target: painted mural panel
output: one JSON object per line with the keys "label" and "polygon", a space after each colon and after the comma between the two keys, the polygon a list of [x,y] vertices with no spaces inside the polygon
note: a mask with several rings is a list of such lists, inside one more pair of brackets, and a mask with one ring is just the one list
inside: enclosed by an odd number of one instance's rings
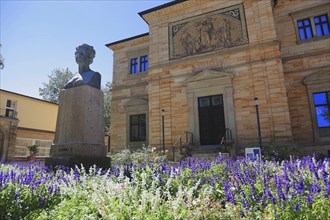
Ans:
{"label": "painted mural panel", "polygon": [[225,48],[248,44],[248,39],[246,27],[246,23],[243,4],[237,5],[211,12],[172,23],[169,23],[170,59],[175,59],[192,55],[204,53]]}

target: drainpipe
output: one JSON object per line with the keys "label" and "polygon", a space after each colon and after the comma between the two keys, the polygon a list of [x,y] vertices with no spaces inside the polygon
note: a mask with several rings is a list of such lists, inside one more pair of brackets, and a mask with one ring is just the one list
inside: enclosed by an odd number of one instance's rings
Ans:
{"label": "drainpipe", "polygon": [[256,113],[257,119],[258,131],[258,135],[259,147],[262,148],[262,142],[261,131],[260,122],[259,111],[259,107],[258,109],[259,105],[258,99],[259,98],[255,97],[255,101]]}

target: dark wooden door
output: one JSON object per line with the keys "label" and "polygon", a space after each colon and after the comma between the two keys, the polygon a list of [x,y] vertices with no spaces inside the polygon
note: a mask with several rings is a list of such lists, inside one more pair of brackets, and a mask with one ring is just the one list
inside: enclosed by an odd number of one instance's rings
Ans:
{"label": "dark wooden door", "polygon": [[225,130],[225,120],[224,116],[223,97],[222,95],[213,95],[215,96],[199,97],[198,99],[199,121],[200,137],[200,141],[201,145],[211,145],[220,144],[220,137],[224,134]]}

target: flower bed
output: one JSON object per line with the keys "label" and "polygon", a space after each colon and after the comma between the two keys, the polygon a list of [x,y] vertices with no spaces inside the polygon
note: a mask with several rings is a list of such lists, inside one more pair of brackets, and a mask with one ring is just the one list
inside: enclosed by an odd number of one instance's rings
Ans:
{"label": "flower bed", "polygon": [[243,159],[234,160],[220,156],[211,161],[190,159],[174,165],[166,163],[128,164],[114,167],[110,170],[103,170],[95,167],[70,169],[60,166],[55,172],[37,164],[0,164],[0,219],[158,219],[330,219],[330,159],[317,161],[311,157],[306,157],[302,159],[293,159],[280,163],[272,161],[251,161]]}

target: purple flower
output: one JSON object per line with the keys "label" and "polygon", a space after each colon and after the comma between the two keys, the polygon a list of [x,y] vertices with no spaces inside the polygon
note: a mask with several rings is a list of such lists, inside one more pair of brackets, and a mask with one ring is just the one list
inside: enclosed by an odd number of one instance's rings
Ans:
{"label": "purple flower", "polygon": [[297,191],[299,195],[305,190],[304,184],[304,180],[302,175],[300,173],[300,177],[299,182],[297,186]]}
{"label": "purple flower", "polygon": [[276,199],[273,195],[270,190],[266,190],[266,193],[270,200],[271,200],[272,204],[275,204],[276,203]]}
{"label": "purple flower", "polygon": [[319,186],[317,181],[314,181],[312,185],[309,186],[310,192],[313,194],[318,193],[322,190],[321,189]]}
{"label": "purple flower", "polygon": [[234,193],[230,190],[230,185],[227,183],[229,182],[223,181],[223,184],[226,197],[226,200],[233,203],[234,204],[236,204],[234,197]]}
{"label": "purple flower", "polygon": [[329,181],[326,186],[326,191],[325,196],[326,198],[329,197],[330,193],[330,181]]}
{"label": "purple flower", "polygon": [[245,199],[241,199],[242,206],[246,209],[248,208],[249,204],[247,200]]}
{"label": "purple flower", "polygon": [[306,198],[306,202],[310,205],[312,203],[313,199],[312,195],[308,195]]}
{"label": "purple flower", "polygon": [[296,205],[295,209],[297,212],[300,211],[300,205],[299,201]]}

